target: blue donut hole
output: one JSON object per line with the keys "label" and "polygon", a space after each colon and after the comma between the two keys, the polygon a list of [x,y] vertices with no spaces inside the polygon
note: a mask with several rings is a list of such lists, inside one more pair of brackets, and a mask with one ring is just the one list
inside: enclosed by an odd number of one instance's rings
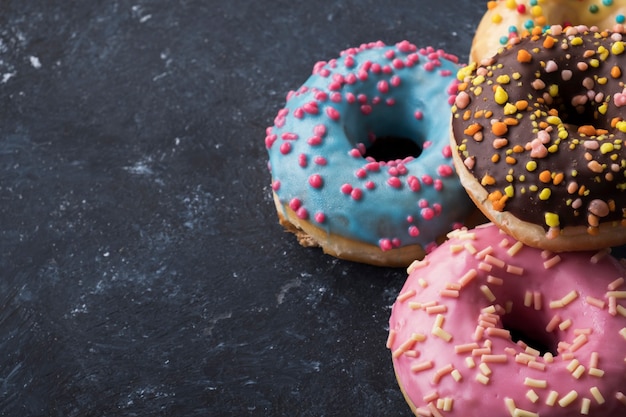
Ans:
{"label": "blue donut hole", "polygon": [[366,142],[366,151],[363,157],[370,157],[377,161],[388,161],[401,160],[410,157],[418,157],[422,151],[421,147],[415,140],[408,138],[393,136],[382,136],[377,138],[372,142],[370,141]]}
{"label": "blue donut hole", "polygon": [[371,114],[364,116],[360,111],[358,106],[353,106],[348,110],[346,123],[344,127],[347,138],[354,145],[361,143],[365,145],[366,151],[363,157],[370,157],[379,162],[402,160],[409,157],[418,157],[422,152],[425,139],[420,131],[425,129],[424,121],[416,120],[412,112],[402,101],[393,106],[387,106],[383,104],[374,105]]}

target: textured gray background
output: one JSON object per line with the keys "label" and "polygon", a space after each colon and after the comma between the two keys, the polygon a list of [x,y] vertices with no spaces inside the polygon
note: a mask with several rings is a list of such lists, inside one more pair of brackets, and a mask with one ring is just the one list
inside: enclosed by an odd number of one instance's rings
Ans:
{"label": "textured gray background", "polygon": [[284,1],[116,0],[110,1],[0,0],[0,414],[10,416],[242,416],[406,416],[411,415],[395,383],[389,352],[384,348],[390,307],[406,276],[403,270],[370,267],[336,260],[316,250],[302,248],[278,226],[270,195],[264,135],[289,90],[297,88],[307,78],[315,61],[336,57],[341,49],[380,39],[391,44],[406,38],[419,46],[441,47],[467,61],[471,39],[486,2],[432,1]]}

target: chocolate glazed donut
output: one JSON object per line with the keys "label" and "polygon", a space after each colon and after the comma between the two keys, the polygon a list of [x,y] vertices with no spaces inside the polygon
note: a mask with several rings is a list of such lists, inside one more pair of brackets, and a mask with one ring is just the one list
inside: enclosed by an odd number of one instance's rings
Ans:
{"label": "chocolate glazed donut", "polygon": [[458,77],[463,78],[453,110],[452,134],[455,164],[463,185],[485,215],[507,232],[527,245],[556,251],[597,249],[626,243],[626,151],[623,145],[626,134],[626,92],[624,85],[626,65],[625,45],[622,32],[599,31],[582,26],[565,28],[553,26],[543,34],[540,28],[479,66],[474,64],[461,70]]}

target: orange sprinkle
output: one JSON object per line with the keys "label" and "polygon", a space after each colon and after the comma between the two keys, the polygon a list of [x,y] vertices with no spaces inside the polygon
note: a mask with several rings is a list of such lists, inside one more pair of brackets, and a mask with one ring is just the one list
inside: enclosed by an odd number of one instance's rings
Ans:
{"label": "orange sprinkle", "polygon": [[611,123],[610,124],[612,128],[615,128],[618,122],[622,121],[622,118],[616,117],[615,117],[611,119]]}
{"label": "orange sprinkle", "polygon": [[529,104],[528,101],[524,100],[520,100],[515,103],[515,107],[516,107],[518,111],[523,111],[527,109]]}
{"label": "orange sprinkle", "polygon": [[550,36],[546,36],[543,43],[543,47],[547,49],[551,49],[554,46],[555,42],[555,38],[554,38]]}
{"label": "orange sprinkle", "polygon": [[519,123],[518,119],[510,117],[504,119],[504,124],[508,126],[515,126],[519,124]]}
{"label": "orange sprinkle", "polygon": [[621,75],[621,69],[617,66],[613,66],[611,69],[610,73],[613,79],[614,78],[619,78]]}
{"label": "orange sprinkle", "polygon": [[578,132],[587,136],[595,136],[597,133],[595,127],[591,125],[583,125],[578,128]]}
{"label": "orange sprinkle", "polygon": [[497,1],[491,0],[493,1],[488,1],[487,6],[488,9],[490,10],[496,8],[497,4]]}
{"label": "orange sprinkle", "polygon": [[487,174],[482,178],[481,183],[481,185],[485,186],[486,185],[494,185],[496,181],[495,178]]}
{"label": "orange sprinkle", "polygon": [[510,156],[506,156],[505,160],[507,164],[512,165],[516,164],[517,161],[514,157]]}
{"label": "orange sprinkle", "polygon": [[504,122],[498,122],[500,121],[493,123],[491,127],[492,133],[497,136],[501,136],[505,135],[508,131],[508,127],[507,126]]}
{"label": "orange sprinkle", "polygon": [[552,180],[553,184],[556,185],[560,184],[564,179],[564,174],[562,173],[557,173]]}
{"label": "orange sprinkle", "polygon": [[474,123],[470,125],[464,130],[464,134],[469,135],[467,136],[472,136],[476,133],[482,130],[484,128],[478,123]]}
{"label": "orange sprinkle", "polygon": [[513,150],[514,153],[520,153],[524,152],[524,147],[520,145],[515,145],[512,150]]}
{"label": "orange sprinkle", "polygon": [[520,49],[518,52],[517,57],[517,61],[521,63],[528,63],[532,60],[532,56],[529,52],[524,49]]}
{"label": "orange sprinkle", "polygon": [[539,175],[539,180],[544,183],[550,183],[552,179],[551,176],[551,174],[549,170],[543,170]]}

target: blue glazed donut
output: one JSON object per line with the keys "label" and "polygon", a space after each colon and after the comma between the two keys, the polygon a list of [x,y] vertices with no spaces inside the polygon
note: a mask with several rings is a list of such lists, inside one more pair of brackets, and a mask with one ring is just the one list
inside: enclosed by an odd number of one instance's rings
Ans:
{"label": "blue glazed donut", "polygon": [[[342,51],[339,58],[317,63],[310,78],[299,89],[288,94],[286,105],[278,113],[272,126],[267,128],[265,142],[268,151],[273,195],[281,224],[296,234],[303,246],[321,246],[325,252],[339,258],[383,266],[406,266],[436,246],[438,239],[463,222],[475,208],[460,184],[453,167],[449,142],[450,107],[456,98],[458,61],[455,56],[430,48],[419,48],[406,41],[390,46],[378,41]],[[398,150],[397,144],[409,147],[408,154]],[[396,155],[380,156],[386,151]],[[372,153],[376,147],[381,154]]]}

